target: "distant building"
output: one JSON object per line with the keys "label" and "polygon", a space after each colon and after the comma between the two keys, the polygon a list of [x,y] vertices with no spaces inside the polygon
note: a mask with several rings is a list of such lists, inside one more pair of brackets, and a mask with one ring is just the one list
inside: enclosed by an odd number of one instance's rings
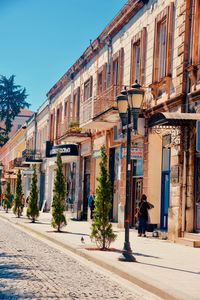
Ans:
{"label": "distant building", "polygon": [[[11,132],[9,134],[9,138],[10,138],[16,133],[18,129],[20,129],[25,122],[28,121],[33,114],[34,112],[28,109],[22,109],[18,116],[17,115],[13,121],[13,126]],[[0,127],[4,127],[4,123],[2,122],[0,122]]]}

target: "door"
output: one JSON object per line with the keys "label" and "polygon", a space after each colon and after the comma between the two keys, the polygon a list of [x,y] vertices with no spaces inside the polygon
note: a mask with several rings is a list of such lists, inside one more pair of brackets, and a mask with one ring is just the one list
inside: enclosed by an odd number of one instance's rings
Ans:
{"label": "door", "polygon": [[90,193],[90,159],[89,157],[85,157],[84,160],[84,180],[83,197],[83,207],[82,218],[83,220],[87,220],[88,210],[88,197]]}
{"label": "door", "polygon": [[44,201],[45,199],[45,173],[41,172],[40,175],[40,198],[39,205],[39,209],[41,209]]}
{"label": "door", "polygon": [[113,218],[113,205],[114,188],[115,172],[115,148],[110,148],[109,155],[109,172],[111,184],[112,196],[112,206],[109,213],[109,219],[112,220]]}
{"label": "door", "polygon": [[194,208],[195,220],[194,228],[196,232],[200,232],[200,157],[198,157],[197,159],[196,157],[196,161],[195,166],[196,166],[195,179],[195,204]]}
{"label": "door", "polygon": [[131,212],[129,219],[130,219],[130,226],[135,226],[137,221],[138,221],[135,217],[138,206],[139,208],[139,203],[142,195],[143,193],[143,160],[132,160],[132,166],[131,170],[132,174],[131,189],[130,213]]}
{"label": "door", "polygon": [[161,213],[160,228],[166,230],[168,227],[168,217],[169,199],[170,181],[169,182],[170,175],[169,171],[162,171],[161,188]]}
{"label": "door", "polygon": [[167,230],[168,226],[168,214],[170,195],[170,163],[171,151],[168,145],[171,143],[171,135],[164,135],[163,138],[162,158],[162,162],[161,181],[161,202],[160,221],[160,229],[165,230]]}

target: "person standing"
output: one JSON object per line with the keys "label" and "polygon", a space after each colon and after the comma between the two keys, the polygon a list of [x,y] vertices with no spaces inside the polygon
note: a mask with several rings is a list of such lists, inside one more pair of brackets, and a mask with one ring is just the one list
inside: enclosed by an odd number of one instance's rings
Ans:
{"label": "person standing", "polygon": [[152,204],[147,201],[147,197],[144,193],[141,198],[141,200],[139,206],[138,217],[139,221],[138,232],[138,236],[142,236],[146,237],[146,232],[148,220],[148,210],[155,207]]}

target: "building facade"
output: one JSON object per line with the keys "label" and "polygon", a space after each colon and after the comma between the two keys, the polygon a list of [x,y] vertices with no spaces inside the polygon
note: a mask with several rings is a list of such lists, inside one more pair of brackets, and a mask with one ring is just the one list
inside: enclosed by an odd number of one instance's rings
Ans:
{"label": "building facade", "polygon": [[44,154],[43,150],[47,149],[38,169],[41,186],[45,186],[44,193],[41,197],[41,206],[45,199],[47,208],[51,210],[54,177],[55,173],[55,158],[58,151],[62,152],[63,168],[66,180],[66,201],[76,219],[89,220],[88,207],[88,196],[95,193],[98,183],[100,156],[100,149],[104,144],[108,157],[108,166],[112,187],[112,209],[109,218],[123,228],[124,225],[124,215],[126,180],[126,134],[123,132],[115,99],[125,85],[129,89],[136,79],[143,87],[145,95],[138,121],[138,132],[131,135],[131,146],[130,207],[129,218],[130,226],[136,226],[135,212],[142,194],[147,194],[149,200],[155,207],[150,213],[151,223],[157,225],[162,230],[167,231],[170,239],[175,240],[186,232],[200,232],[200,185],[199,181],[200,165],[199,157],[200,145],[200,107],[200,0],[182,0],[178,1],[166,0],[129,0],[119,13],[92,43],[72,66],[50,90],[47,94],[49,104],[40,109],[30,122],[26,131],[26,147]]}

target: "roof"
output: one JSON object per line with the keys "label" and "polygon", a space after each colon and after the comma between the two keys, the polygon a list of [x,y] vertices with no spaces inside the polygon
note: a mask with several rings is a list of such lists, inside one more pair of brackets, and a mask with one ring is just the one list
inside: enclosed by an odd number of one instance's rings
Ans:
{"label": "roof", "polygon": [[167,126],[168,125],[174,126],[189,125],[189,123],[199,120],[200,120],[200,114],[196,113],[189,113],[171,112],[160,112],[152,115],[148,120],[148,127],[151,127],[159,125]]}

